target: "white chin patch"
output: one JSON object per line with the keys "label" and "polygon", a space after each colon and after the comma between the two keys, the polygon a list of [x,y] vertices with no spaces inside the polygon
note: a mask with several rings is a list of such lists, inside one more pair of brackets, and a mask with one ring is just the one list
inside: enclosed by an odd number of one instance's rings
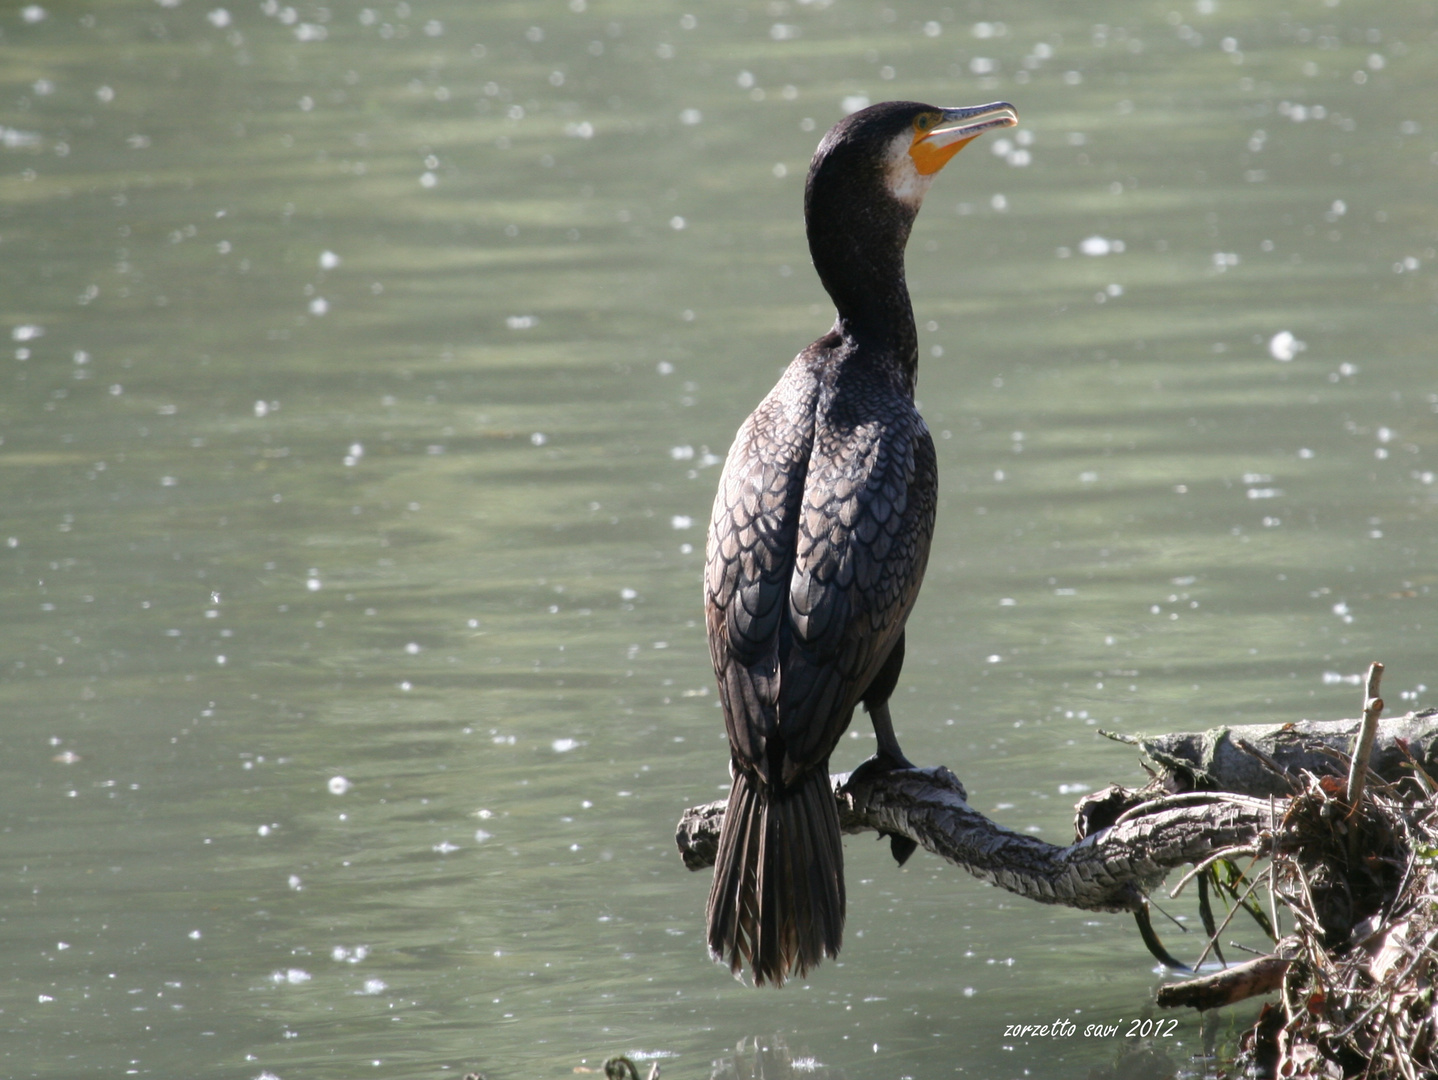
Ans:
{"label": "white chin patch", "polygon": [[892,140],[886,158],[885,180],[888,190],[898,201],[918,209],[932,182],[932,176],[925,176],[918,171],[909,152],[913,136],[905,131]]}

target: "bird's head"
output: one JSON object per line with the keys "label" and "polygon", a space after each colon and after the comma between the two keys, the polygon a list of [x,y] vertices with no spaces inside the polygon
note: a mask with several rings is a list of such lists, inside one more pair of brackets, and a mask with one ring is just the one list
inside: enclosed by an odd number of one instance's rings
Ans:
{"label": "bird's head", "polygon": [[[1016,125],[1017,115],[1014,106],[1001,102],[966,108],[941,108],[914,102],[883,102],[856,112],[837,123],[821,141],[810,168],[805,187],[805,213],[809,245],[814,266],[849,332],[883,336],[904,335],[913,324],[904,279],[903,256],[909,233],[923,199],[936,174],[965,145],[987,130]],[[913,342],[903,342],[902,351],[910,351]]]}
{"label": "bird's head", "polygon": [[916,212],[935,175],[967,144],[986,131],[1018,124],[1016,109],[1006,101],[972,107],[942,108],[918,102],[883,102],[855,112],[838,123],[821,142],[810,170],[809,187],[838,181],[844,187],[860,178],[879,181],[887,194],[907,208]]}

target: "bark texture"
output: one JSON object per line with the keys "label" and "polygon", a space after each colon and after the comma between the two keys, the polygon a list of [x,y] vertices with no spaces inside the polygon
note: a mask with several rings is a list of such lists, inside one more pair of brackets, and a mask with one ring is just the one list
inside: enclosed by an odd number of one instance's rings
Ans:
{"label": "bark texture", "polygon": [[[872,775],[851,786],[846,775],[832,777],[840,808],[841,827],[847,832],[877,831],[905,836],[978,877],[1033,900],[1090,910],[1135,912],[1144,906],[1143,894],[1159,884],[1171,868],[1201,859],[1213,850],[1248,842],[1269,822],[1269,802],[1220,793],[1199,793],[1154,799],[1132,810],[1116,824],[1064,848],[996,824],[968,805],[962,786],[948,769],[940,767]],[[676,839],[687,867],[696,870],[711,865],[725,804],[720,802],[690,809],[682,818]]]}
{"label": "bark texture", "polygon": [[[1359,720],[1246,727],[1132,740],[1163,767],[1227,790],[1188,790],[1151,798],[1128,793],[1081,839],[1064,847],[1000,826],[969,806],[962,783],[945,767],[869,773],[850,783],[848,775],[831,776],[844,832],[876,831],[904,836],[980,878],[1035,901],[1103,911],[1140,911],[1145,897],[1174,867],[1197,863],[1226,848],[1261,846],[1283,805],[1272,797],[1285,782],[1273,772],[1274,765],[1296,776],[1304,769],[1342,775],[1344,763],[1336,756],[1350,749]],[[1375,773],[1390,782],[1410,773],[1403,745],[1438,774],[1438,709],[1381,722],[1372,758]],[[679,823],[675,841],[687,867],[694,871],[713,865],[725,804],[718,802],[688,809]],[[1240,739],[1271,762],[1239,748]]]}
{"label": "bark texture", "polygon": [[1164,1008],[1185,1006],[1201,1010],[1217,1008],[1279,989],[1293,959],[1270,954],[1205,976],[1163,986],[1157,992],[1157,1004]]}
{"label": "bark texture", "polygon": [[[1291,787],[1242,744],[1246,744],[1295,774],[1303,769],[1316,775],[1343,776],[1361,720],[1313,721],[1307,719],[1280,725],[1246,725],[1155,736],[1108,736],[1139,748],[1160,771],[1159,778],[1166,790],[1226,790],[1259,797],[1291,795]],[[1429,773],[1438,777],[1438,709],[1429,709],[1379,721],[1369,766],[1380,777],[1391,782],[1408,774],[1408,753]]]}

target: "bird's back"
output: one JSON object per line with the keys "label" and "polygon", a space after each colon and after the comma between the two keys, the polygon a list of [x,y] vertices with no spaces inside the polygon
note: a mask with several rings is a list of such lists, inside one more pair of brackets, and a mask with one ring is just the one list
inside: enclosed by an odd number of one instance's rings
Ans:
{"label": "bird's back", "polygon": [[848,724],[855,706],[894,644],[917,595],[926,565],[936,502],[935,454],[927,429],[901,381],[857,354],[851,345],[830,334],[805,350],[741,427],[728,457],[713,510],[708,540],[705,594],[709,641],[736,764],[753,769],[770,785],[788,785],[802,770],[823,765]]}

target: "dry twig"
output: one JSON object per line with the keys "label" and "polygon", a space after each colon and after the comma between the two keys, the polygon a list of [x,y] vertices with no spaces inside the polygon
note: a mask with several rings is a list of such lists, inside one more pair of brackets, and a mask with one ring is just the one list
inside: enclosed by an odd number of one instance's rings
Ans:
{"label": "dry twig", "polygon": [[1367,675],[1361,728],[1356,740],[1349,771],[1346,789],[1347,802],[1351,808],[1356,808],[1362,796],[1366,779],[1379,717],[1385,705],[1379,695],[1379,687],[1385,665],[1376,661],[1371,664]]}

